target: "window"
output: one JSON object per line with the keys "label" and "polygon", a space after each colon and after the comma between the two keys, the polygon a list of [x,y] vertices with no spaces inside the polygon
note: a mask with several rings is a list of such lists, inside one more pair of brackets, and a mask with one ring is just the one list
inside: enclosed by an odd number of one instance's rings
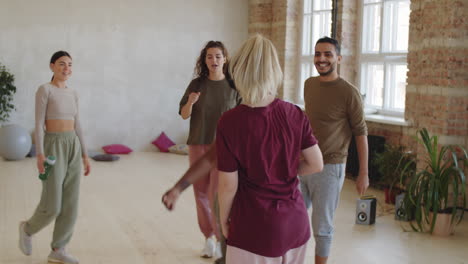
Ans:
{"label": "window", "polygon": [[360,57],[360,85],[361,93],[365,94],[365,104],[366,108],[375,109],[381,114],[402,116],[405,108],[408,38],[409,28],[410,0],[361,0],[362,6],[362,23]]}
{"label": "window", "polygon": [[331,36],[332,16],[332,0],[304,0],[302,28],[302,38],[301,49],[300,70],[299,101],[301,104],[303,101],[303,89],[304,81],[311,76],[318,76],[313,62],[314,58],[314,50],[316,41],[323,36]]}

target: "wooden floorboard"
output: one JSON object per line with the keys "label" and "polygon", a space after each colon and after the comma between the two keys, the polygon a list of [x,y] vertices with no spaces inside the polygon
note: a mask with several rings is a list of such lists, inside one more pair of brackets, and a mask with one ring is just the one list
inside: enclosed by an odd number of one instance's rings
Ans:
{"label": "wooden floorboard", "polygon": [[[188,156],[151,152],[139,152],[128,155],[123,155],[118,162],[92,162],[92,174],[82,179],[80,203],[80,214],[72,241],[68,247],[69,252],[78,257],[83,264],[173,264],[185,263],[202,264],[213,262],[198,256],[202,248],[204,240],[198,228],[192,189],[188,189],[182,195],[173,212],[168,212],[160,202],[161,194],[173,184],[188,166]],[[369,190],[379,198],[376,224],[372,226],[354,225],[356,201],[354,182],[346,179],[336,218],[336,231],[329,264],[358,263],[362,264],[427,263],[468,263],[468,223],[466,219],[456,230],[456,235],[442,238],[423,234],[402,231],[401,222],[393,221],[392,206],[383,204],[382,192],[374,190]],[[33,237],[33,256],[23,256],[17,247],[18,231],[18,222],[29,217],[37,205],[40,196],[41,184],[37,176],[34,159],[29,158],[19,161],[9,161],[0,160],[0,264],[46,264],[52,232],[52,224]],[[313,263],[313,248],[314,244],[313,239],[308,244],[307,263]]]}

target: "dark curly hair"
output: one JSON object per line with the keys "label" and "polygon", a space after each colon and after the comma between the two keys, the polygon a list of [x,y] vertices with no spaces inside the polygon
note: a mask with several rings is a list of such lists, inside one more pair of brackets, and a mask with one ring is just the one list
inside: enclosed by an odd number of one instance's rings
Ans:
{"label": "dark curly hair", "polygon": [[219,48],[226,59],[226,61],[224,65],[223,66],[223,73],[226,75],[228,71],[228,52],[223,43],[219,41],[209,41],[201,51],[196,63],[194,71],[194,77],[207,78],[209,74],[209,70],[207,64],[206,66],[205,58],[206,60],[207,50],[210,48]]}

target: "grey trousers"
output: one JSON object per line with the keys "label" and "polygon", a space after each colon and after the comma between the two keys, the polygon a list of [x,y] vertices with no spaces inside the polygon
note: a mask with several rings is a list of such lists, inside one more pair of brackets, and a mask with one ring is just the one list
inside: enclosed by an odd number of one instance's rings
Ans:
{"label": "grey trousers", "polygon": [[40,201],[33,215],[27,222],[25,226],[25,232],[32,235],[38,232],[55,220],[55,224],[53,233],[52,248],[63,248],[71,239],[78,212],[78,206],[81,166],[81,149],[79,139],[74,132],[61,132],[59,133],[46,133],[44,140],[44,152],[45,156],[52,155],[56,156],[56,163],[52,168],[47,180],[42,181],[43,188]]}
{"label": "grey trousers", "polygon": [[301,190],[308,210],[312,205],[312,215],[311,219],[313,232],[316,245],[315,250],[315,255],[322,257],[329,257],[334,230],[334,224],[333,224],[335,212],[339,202],[341,190],[344,182],[345,174],[345,164],[325,164],[322,172],[310,175],[299,177],[301,182]]}

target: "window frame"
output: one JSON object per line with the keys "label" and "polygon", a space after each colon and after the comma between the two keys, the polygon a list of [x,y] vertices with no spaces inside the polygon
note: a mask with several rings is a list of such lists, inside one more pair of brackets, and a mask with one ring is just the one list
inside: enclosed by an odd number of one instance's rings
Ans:
{"label": "window frame", "polygon": [[[333,34],[333,29],[334,21],[333,23],[334,16],[335,4],[335,0],[329,0],[331,9],[314,11],[314,1],[325,1],[323,0],[310,0],[311,4],[312,12],[305,14],[305,0],[301,1],[300,26],[300,42],[298,56],[299,56],[298,63],[297,79],[299,84],[298,90],[296,97],[296,102],[300,104],[304,104],[304,100],[303,96],[304,92],[304,83],[307,78],[314,76],[318,76],[313,74],[315,70],[314,61],[314,52],[312,49],[310,55],[303,55],[304,31],[304,23],[306,15],[310,15],[311,19],[311,28],[312,30],[314,26],[313,19],[314,14],[323,13],[329,13],[331,22],[330,25],[330,38]],[[310,64],[311,68],[309,76],[302,81],[302,67],[306,64]],[[311,30],[310,32],[309,42],[312,42],[313,34]],[[315,42],[310,44],[314,46]]]}
{"label": "window frame", "polygon": [[407,59],[408,51],[407,49],[406,52],[398,51],[392,52],[384,51],[384,38],[383,31],[385,31],[384,21],[386,18],[384,14],[385,12],[384,7],[386,2],[407,2],[411,4],[410,0],[378,0],[381,2],[368,4],[371,5],[381,4],[380,13],[379,50],[375,53],[363,53],[363,43],[364,35],[363,37],[364,25],[364,0],[359,0],[358,5],[358,21],[359,25],[356,32],[359,34],[357,51],[357,84],[362,95],[363,94],[367,94],[368,87],[364,86],[362,78],[363,74],[363,67],[365,63],[378,63],[383,64],[383,69],[384,77],[383,81],[384,85],[383,90],[383,98],[382,107],[377,107],[365,104],[364,106],[367,113],[372,113],[386,116],[403,117],[407,106],[401,111],[389,107],[388,101],[393,99],[388,98],[389,89],[395,91],[396,90],[387,88],[388,76],[388,67],[391,65],[408,65]]}

